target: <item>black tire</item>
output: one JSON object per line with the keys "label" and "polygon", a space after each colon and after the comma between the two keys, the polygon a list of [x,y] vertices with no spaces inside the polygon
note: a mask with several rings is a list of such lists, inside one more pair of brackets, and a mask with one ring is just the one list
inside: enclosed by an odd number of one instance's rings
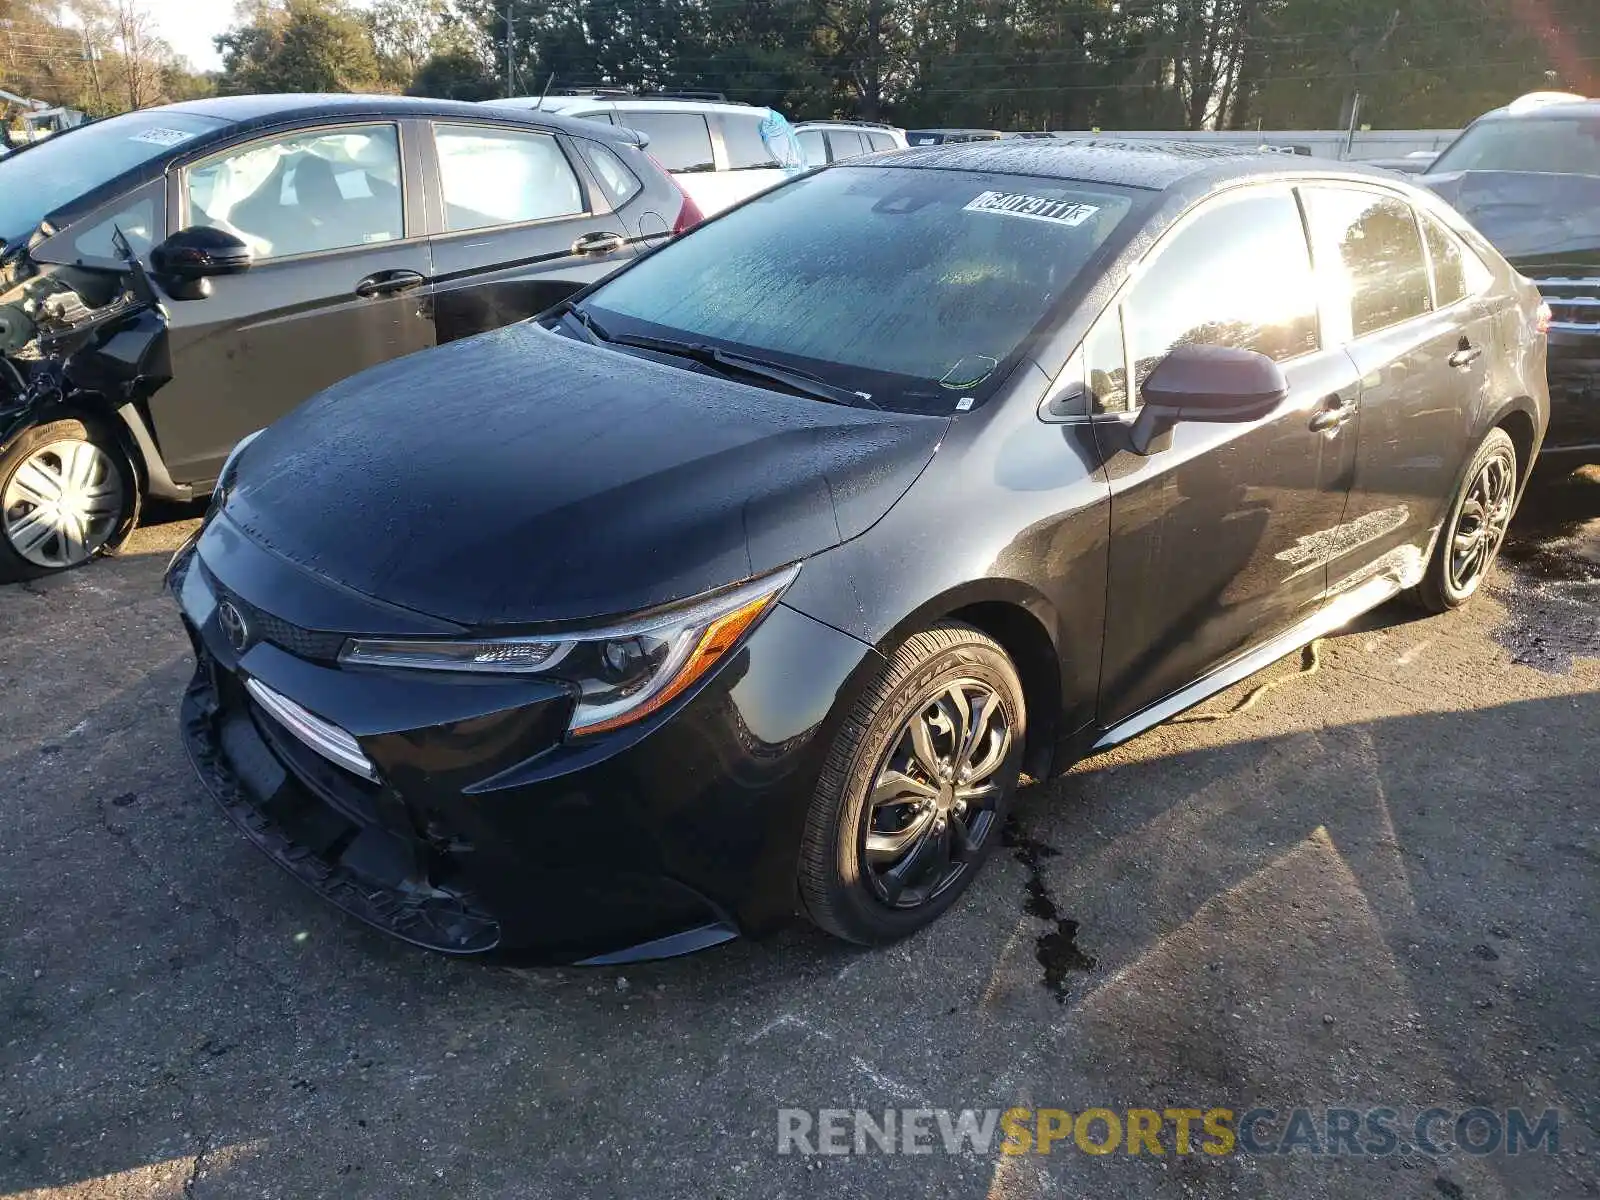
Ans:
{"label": "black tire", "polygon": [[[64,419],[38,425],[23,432],[0,457],[0,584],[48,576],[92,560],[125,537],[137,513],[135,484],[127,459],[113,438],[78,419]],[[30,560],[13,541],[13,531],[29,507],[25,499],[5,508],[7,495],[14,494],[13,484],[23,467],[46,447],[75,444],[90,446],[105,460],[96,478],[104,485],[116,487],[114,513],[85,525],[87,553],[77,561],[53,565]],[[48,554],[51,544],[47,542],[43,550]]]}
{"label": "black tire", "polygon": [[[1461,608],[1475,596],[1494,565],[1519,494],[1521,478],[1515,446],[1507,431],[1497,427],[1489,432],[1471,461],[1440,533],[1423,581],[1408,594],[1413,603],[1428,613],[1441,614]],[[1457,556],[1457,537],[1468,537],[1479,524],[1489,529],[1472,562],[1470,577],[1463,579]],[[1509,492],[1502,503],[1485,515],[1479,497],[1486,472],[1498,472]]]}
{"label": "black tire", "polygon": [[[1010,658],[997,642],[970,626],[948,622],[914,635],[898,648],[851,709],[830,750],[809,810],[801,848],[798,882],[804,912],[817,926],[838,937],[861,944],[884,944],[904,937],[934,921],[958,899],[996,847],[1020,772],[1026,733],[1026,710],[1022,686]],[[929,718],[951,699],[951,689],[968,698],[966,726],[977,729],[996,763],[964,789],[948,774],[935,799],[870,806],[867,797],[902,747],[916,741],[908,723]],[[894,873],[893,865],[868,863],[867,837],[897,839],[922,819],[931,822],[928,838],[940,838],[955,874],[941,883],[931,882],[938,869],[936,849],[929,865],[928,895],[903,908],[889,901],[886,879]],[[903,829],[882,830],[868,825],[908,809],[918,810]],[[975,761],[980,750],[974,737],[966,754],[951,754],[951,768]],[[931,776],[915,760],[906,766],[921,788]],[[897,897],[900,904],[917,893],[909,887]],[[970,848],[950,850],[971,837]],[[972,791],[971,808],[961,794]]]}

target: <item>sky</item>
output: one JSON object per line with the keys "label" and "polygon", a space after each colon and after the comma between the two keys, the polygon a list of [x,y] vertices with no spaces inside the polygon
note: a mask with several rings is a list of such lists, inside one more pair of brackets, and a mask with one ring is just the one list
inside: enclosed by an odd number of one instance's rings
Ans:
{"label": "sky", "polygon": [[197,70],[219,70],[222,64],[212,39],[232,25],[235,17],[235,0],[143,0],[159,35],[166,41]]}
{"label": "sky", "polygon": [[221,68],[221,60],[211,40],[231,26],[234,16],[234,0],[146,0],[146,5],[159,35],[166,41],[197,70],[215,70]]}

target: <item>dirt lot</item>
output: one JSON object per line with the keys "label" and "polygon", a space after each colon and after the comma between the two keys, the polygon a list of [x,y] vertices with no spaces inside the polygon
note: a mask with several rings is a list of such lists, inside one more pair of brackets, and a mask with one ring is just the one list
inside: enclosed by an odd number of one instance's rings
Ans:
{"label": "dirt lot", "polygon": [[[394,945],[328,909],[245,844],[199,790],[176,740],[175,705],[190,657],[157,578],[184,519],[145,530],[123,557],[0,599],[0,1196],[956,1196],[1559,1197],[1596,1195],[1600,1082],[1600,819],[1600,471],[1541,489],[1526,509],[1493,593],[1467,613],[1425,621],[1392,607],[1325,645],[1320,666],[1228,720],[1170,726],[1024,795],[1011,851],[991,866],[959,909],[926,934],[887,952],[858,953],[804,931],[627,971],[515,971],[451,963]],[[1320,1106],[1561,1110],[1560,1153],[1518,1156],[1261,1157],[1033,1155],[810,1158],[777,1155],[777,1108],[1000,1107],[1016,1104],[1067,1108]],[[1204,707],[1222,713],[1259,679]]]}

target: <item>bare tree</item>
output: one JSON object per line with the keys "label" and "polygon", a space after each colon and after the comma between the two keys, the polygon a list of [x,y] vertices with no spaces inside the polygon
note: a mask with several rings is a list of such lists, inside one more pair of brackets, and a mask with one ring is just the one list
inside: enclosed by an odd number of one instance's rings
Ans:
{"label": "bare tree", "polygon": [[153,19],[141,0],[115,0],[113,15],[117,45],[123,59],[124,87],[130,109],[139,109],[157,102],[160,97],[163,64],[170,56],[170,49],[155,35]]}

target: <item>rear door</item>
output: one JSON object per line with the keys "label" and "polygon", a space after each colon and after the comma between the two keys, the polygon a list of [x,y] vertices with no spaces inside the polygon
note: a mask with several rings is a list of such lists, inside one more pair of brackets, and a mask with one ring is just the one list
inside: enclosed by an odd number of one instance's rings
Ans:
{"label": "rear door", "polygon": [[1393,570],[1405,579],[1420,578],[1423,554],[1455,487],[1481,394],[1486,387],[1494,337],[1492,318],[1467,294],[1465,260],[1452,267],[1447,253],[1454,237],[1439,245],[1438,304],[1429,270],[1429,252],[1418,214],[1402,197],[1384,190],[1322,185],[1301,190],[1328,302],[1324,311],[1330,336],[1345,342],[1362,379],[1353,485],[1329,577],[1333,586]]}
{"label": "rear door", "polygon": [[636,253],[635,237],[616,210],[606,188],[588,178],[574,141],[525,126],[459,121],[427,122],[426,156],[428,164],[433,291],[438,340],[443,343],[526,319],[616,270]]}
{"label": "rear door", "polygon": [[211,280],[208,298],[168,302],[174,378],[149,401],[156,436],[173,478],[182,483],[209,482],[239,438],[274,421],[314,393],[366,367],[434,344],[434,326],[423,291],[432,270],[422,217],[417,130],[406,122],[380,121],[298,128],[255,138],[175,169],[168,178],[169,224],[174,228],[211,224],[234,232],[255,248],[256,262],[246,274]]}
{"label": "rear door", "polygon": [[[1354,410],[1359,375],[1341,348],[1325,344],[1319,332],[1318,297],[1300,208],[1287,185],[1242,189],[1211,200],[1169,232],[1140,270],[1121,304],[1106,314],[1085,344],[1085,358],[1112,495],[1108,603],[1100,714],[1107,725],[1127,718],[1312,615],[1322,604],[1328,548],[1345,507],[1349,481],[1342,447],[1354,433],[1329,414]],[[1227,424],[1180,423],[1169,446],[1144,457],[1118,448],[1123,436],[1108,423],[1129,423],[1137,413],[1139,388],[1169,351],[1184,343],[1225,345],[1258,351],[1282,363],[1292,393],[1272,414],[1255,422]]]}

